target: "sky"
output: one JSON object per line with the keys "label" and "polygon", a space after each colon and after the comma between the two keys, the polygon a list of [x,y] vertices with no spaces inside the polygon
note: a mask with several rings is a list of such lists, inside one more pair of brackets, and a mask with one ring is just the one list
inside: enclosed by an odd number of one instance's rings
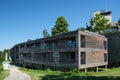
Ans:
{"label": "sky", "polygon": [[93,16],[93,12],[99,10],[107,10],[112,11],[112,20],[113,22],[117,22],[120,17],[120,0],[0,0],[0,50],[9,49],[13,47],[16,44],[27,41],[29,39],[33,40],[38,38],[42,38],[43,37],[42,32],[45,28],[51,35],[51,30],[54,25],[55,25],[55,22],[59,16],[64,16],[67,21],[69,25],[69,30],[72,31],[78,29],[76,28],[85,27],[86,25],[86,21],[88,24],[90,20]]}

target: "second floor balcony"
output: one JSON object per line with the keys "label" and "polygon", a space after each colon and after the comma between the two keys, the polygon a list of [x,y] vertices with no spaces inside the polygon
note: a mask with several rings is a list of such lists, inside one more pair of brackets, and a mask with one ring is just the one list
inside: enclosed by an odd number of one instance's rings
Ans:
{"label": "second floor balcony", "polygon": [[58,46],[56,47],[52,48],[54,47],[46,47],[42,48],[40,47],[28,48],[22,49],[21,48],[20,53],[33,53],[31,52],[36,53],[46,52],[55,51],[59,51],[57,50],[62,51],[75,51],[76,49],[76,47],[68,47],[70,46],[66,47],[64,46],[62,47]]}

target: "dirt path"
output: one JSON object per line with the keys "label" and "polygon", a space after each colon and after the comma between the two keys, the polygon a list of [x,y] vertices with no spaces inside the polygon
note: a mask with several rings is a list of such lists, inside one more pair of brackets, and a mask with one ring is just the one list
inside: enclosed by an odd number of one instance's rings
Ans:
{"label": "dirt path", "polygon": [[18,67],[17,67],[13,65],[10,65],[9,63],[10,75],[3,80],[32,80],[29,78],[31,77],[26,74],[20,71],[19,71]]}

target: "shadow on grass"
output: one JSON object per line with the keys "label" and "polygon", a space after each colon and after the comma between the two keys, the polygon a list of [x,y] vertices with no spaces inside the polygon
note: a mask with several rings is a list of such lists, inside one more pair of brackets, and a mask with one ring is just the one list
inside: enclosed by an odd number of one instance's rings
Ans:
{"label": "shadow on grass", "polygon": [[43,79],[40,80],[120,80],[120,77],[113,77],[103,76],[99,77],[93,76],[71,76],[57,75],[47,75],[41,78]]}

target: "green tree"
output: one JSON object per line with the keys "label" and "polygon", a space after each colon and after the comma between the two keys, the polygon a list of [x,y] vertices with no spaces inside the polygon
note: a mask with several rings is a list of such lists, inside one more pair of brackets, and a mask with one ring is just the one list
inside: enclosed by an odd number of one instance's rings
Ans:
{"label": "green tree", "polygon": [[81,30],[82,31],[87,30],[83,27],[81,27],[76,30]]}
{"label": "green tree", "polygon": [[3,60],[4,62],[4,53],[3,55],[2,51],[0,51],[0,65],[3,65],[1,64]]}
{"label": "green tree", "polygon": [[64,17],[62,16],[61,16],[57,18],[55,26],[52,28],[52,35],[54,35],[68,32],[69,31],[68,28],[68,23]]}
{"label": "green tree", "polygon": [[0,73],[3,69],[2,64],[3,60],[4,62],[5,56],[1,50],[0,52]]}
{"label": "green tree", "polygon": [[46,29],[44,29],[43,32],[43,38],[50,37],[50,34],[48,33]]}
{"label": "green tree", "polygon": [[91,31],[101,33],[101,31],[104,32],[111,27],[111,23],[110,25],[109,20],[102,15],[100,14],[96,14],[94,18],[93,19],[92,18],[90,22],[92,29],[91,27]]}

